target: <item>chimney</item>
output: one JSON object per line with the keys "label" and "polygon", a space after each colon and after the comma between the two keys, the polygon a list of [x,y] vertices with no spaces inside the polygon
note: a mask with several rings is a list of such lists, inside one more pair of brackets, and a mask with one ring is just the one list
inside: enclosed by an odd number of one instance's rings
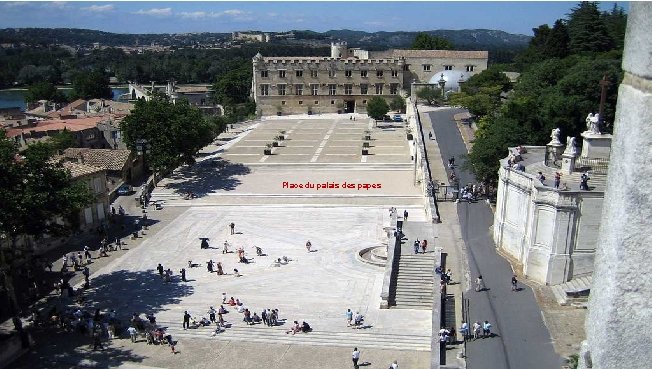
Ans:
{"label": "chimney", "polygon": [[80,151],[77,156],[77,162],[80,164],[84,164],[84,160],[83,155]]}

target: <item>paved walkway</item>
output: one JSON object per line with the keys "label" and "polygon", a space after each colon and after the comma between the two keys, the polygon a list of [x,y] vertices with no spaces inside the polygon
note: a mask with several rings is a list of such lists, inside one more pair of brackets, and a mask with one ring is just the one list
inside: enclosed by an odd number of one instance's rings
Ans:
{"label": "paved walkway", "polygon": [[[387,126],[373,128],[367,123],[343,119],[328,121],[316,119],[309,122],[277,119],[238,126],[202,151],[198,165],[183,167],[159,183],[152,198],[165,200],[164,210],[149,210],[153,223],[144,238],[130,241],[139,246],[116,254],[92,270],[91,289],[86,295],[88,308],[115,308],[123,319],[135,312],[155,312],[158,321],[178,340],[181,354],[172,355],[167,348],[116,340],[103,352],[89,353],[87,339],[73,334],[55,342],[44,333],[36,339],[42,344],[14,366],[35,368],[56,365],[62,367],[102,366],[108,363],[109,367],[179,367],[200,368],[228,363],[231,368],[293,367],[346,368],[351,367],[350,352],[355,345],[361,348],[363,361],[371,361],[371,367],[386,367],[396,358],[403,368],[430,368],[431,317],[429,310],[379,310],[383,269],[359,262],[354,256],[359,249],[382,244],[388,208],[392,206],[410,211],[410,221],[427,227],[420,234],[427,234],[429,227],[418,190],[413,185],[410,151],[403,129]],[[240,299],[253,311],[259,312],[264,308],[278,308],[285,323],[279,327],[247,326],[237,312],[232,311],[224,317],[233,326],[215,337],[209,327],[183,331],[180,320],[185,309],[195,316],[205,315],[209,305],[219,305],[223,293]],[[288,131],[288,145],[264,161],[260,144],[281,129]],[[365,128],[371,128],[373,154],[366,159],[356,151],[339,155],[337,146],[360,146]],[[282,181],[300,184],[309,180],[314,184],[352,182],[356,188],[283,188]],[[347,308],[360,311],[365,317],[366,329],[356,330],[347,327],[344,314]],[[239,264],[234,254],[221,254],[221,247],[226,239],[233,246],[243,246],[252,264]],[[289,335],[284,333],[292,320],[307,320],[315,330],[309,334]],[[165,284],[154,270],[158,262],[174,271],[173,283]],[[219,276],[206,271],[206,261],[220,261],[229,275]],[[209,237],[212,248],[200,250],[198,237]],[[200,197],[184,201],[180,195],[189,188]],[[292,259],[287,265],[273,266],[272,260],[284,256]],[[180,282],[177,272],[186,266],[188,282]],[[255,256],[254,245],[261,247],[267,256]],[[227,224],[236,223],[236,234],[230,235]],[[315,252],[307,252],[304,245],[309,239]],[[357,188],[361,184],[381,184],[375,188]],[[189,259],[199,266],[187,269]],[[241,277],[234,277],[233,268],[238,268]]]}

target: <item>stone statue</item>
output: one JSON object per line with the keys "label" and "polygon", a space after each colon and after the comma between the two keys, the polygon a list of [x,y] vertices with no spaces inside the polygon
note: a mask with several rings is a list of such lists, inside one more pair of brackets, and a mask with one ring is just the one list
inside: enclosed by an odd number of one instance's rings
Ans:
{"label": "stone statue", "polygon": [[561,143],[559,139],[560,133],[560,129],[558,128],[556,128],[552,130],[551,135],[550,137],[552,138],[551,142],[548,144],[561,144]]}
{"label": "stone statue", "polygon": [[576,140],[575,137],[572,137],[568,136],[567,139],[567,143],[566,148],[563,154],[566,155],[571,155],[576,156],[577,154]]}
{"label": "stone statue", "polygon": [[599,113],[593,114],[594,113],[589,113],[586,118],[587,129],[587,133],[588,132],[595,134],[601,134],[599,127],[599,117],[600,119]]}

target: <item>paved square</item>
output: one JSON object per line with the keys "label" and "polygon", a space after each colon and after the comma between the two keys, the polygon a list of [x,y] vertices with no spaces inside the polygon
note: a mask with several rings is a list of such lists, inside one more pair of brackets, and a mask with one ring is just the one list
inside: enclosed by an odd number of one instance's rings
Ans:
{"label": "paved square", "polygon": [[[285,343],[430,351],[431,314],[428,310],[379,310],[383,269],[356,260],[356,252],[363,248],[380,245],[383,241],[383,226],[387,210],[373,207],[308,208],[302,207],[258,206],[223,207],[204,206],[191,208],[135,249],[99,271],[109,288],[101,289],[90,295],[96,302],[120,310],[145,308],[156,312],[158,322],[168,327],[174,336],[223,340],[242,340],[250,342]],[[224,318],[234,326],[213,338],[210,328],[181,331],[183,310],[187,310],[195,316],[205,316],[209,306],[220,306],[222,292],[240,299],[253,312],[259,312],[264,308],[277,308],[288,323],[280,327],[248,326],[242,321],[242,315],[231,309]],[[348,307],[363,314],[370,329],[353,330],[346,325],[345,312]],[[235,253],[221,254],[221,246],[226,239],[233,246],[243,246],[252,264],[239,264]],[[308,321],[314,329],[313,333],[293,337],[284,333],[293,320]],[[177,273],[174,283],[167,285],[159,278],[155,269],[158,262]],[[221,261],[228,275],[221,276],[207,272],[206,261]],[[130,290],[122,286],[132,282],[121,280],[127,275],[141,275],[141,288]],[[209,237],[212,249],[200,249],[198,237]],[[287,265],[273,266],[273,260],[286,255],[291,260]],[[178,272],[182,267],[186,267],[188,282],[180,282]],[[261,247],[267,256],[255,256],[253,245]],[[227,226],[231,222],[235,223],[236,234],[231,236]],[[310,239],[314,252],[308,252],[304,245]],[[187,270],[189,259],[200,266]],[[242,277],[233,276],[233,268],[238,268]],[[152,302],[161,300],[160,307]],[[118,280],[110,280],[113,273]]]}

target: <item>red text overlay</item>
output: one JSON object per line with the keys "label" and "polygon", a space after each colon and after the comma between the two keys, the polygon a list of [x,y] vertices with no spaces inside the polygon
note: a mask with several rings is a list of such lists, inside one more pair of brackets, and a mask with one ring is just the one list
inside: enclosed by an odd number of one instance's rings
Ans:
{"label": "red text overlay", "polygon": [[287,189],[315,189],[319,190],[342,189],[360,190],[381,189],[382,185],[379,183],[352,183],[346,182],[338,183],[334,182],[314,183],[310,182],[300,183],[292,183],[285,181],[282,184],[282,188]]}

